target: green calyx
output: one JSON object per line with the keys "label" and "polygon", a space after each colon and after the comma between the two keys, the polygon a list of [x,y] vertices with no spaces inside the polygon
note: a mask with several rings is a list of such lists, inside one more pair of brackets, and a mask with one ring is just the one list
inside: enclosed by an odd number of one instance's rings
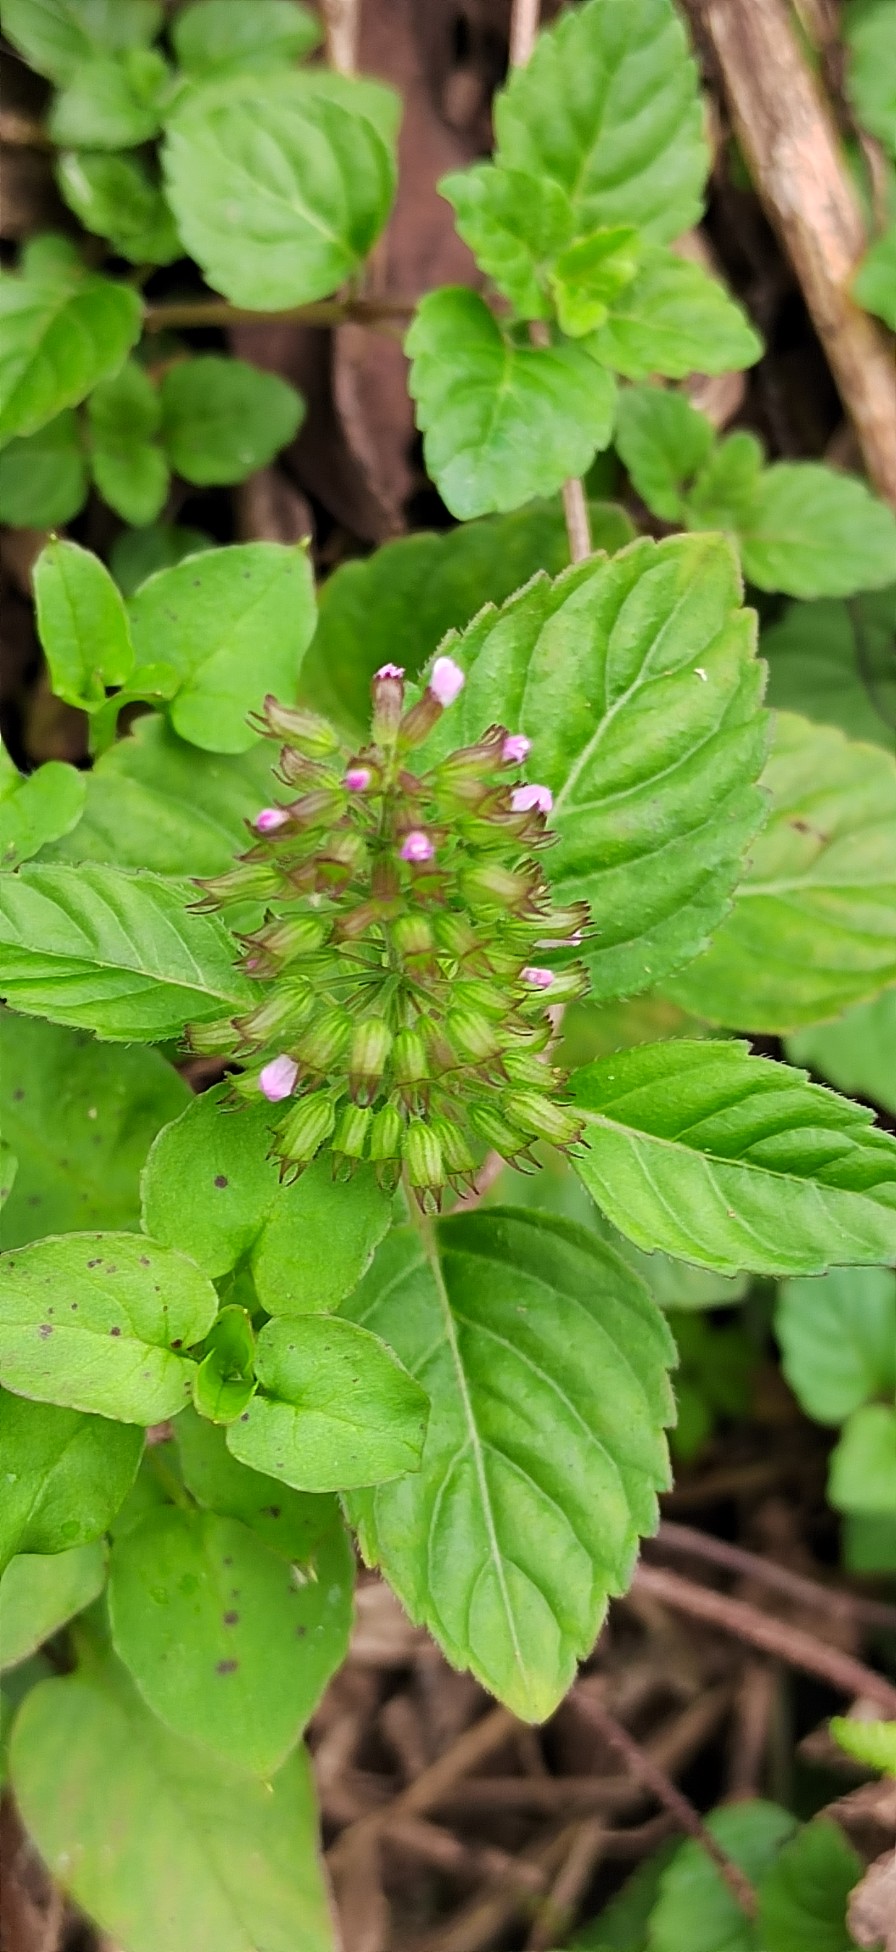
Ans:
{"label": "green calyx", "polygon": [[464,680],[451,659],[439,659],[423,695],[406,708],[403,675],[389,666],[374,679],[372,742],[352,754],[327,722],[268,698],[259,728],[282,743],[279,776],[287,790],[282,805],[263,809],[252,824],[252,844],[233,870],[202,883],[202,907],[220,908],[252,898],[265,904],[263,925],[242,938],[241,968],[260,985],[259,1001],[249,1013],[188,1031],[192,1048],[231,1058],[245,1067],[232,1081],[237,1104],[261,1093],[281,1108],[271,1142],[283,1177],[296,1177],[323,1148],[330,1148],[337,1177],[367,1158],[387,1189],[404,1178],[426,1210],[438,1209],[446,1184],[465,1192],[489,1147],[509,1161],[526,1162],[537,1136],[564,1148],[577,1143],[582,1124],[563,1098],[564,1077],[550,1066],[551,1007],[585,991],[588,981],[581,966],[544,967],[545,955],[579,941],[589,919],[586,905],[553,906],[538,856],[549,842],[547,790],[519,780],[521,737],[494,726],[477,742],[426,768],[426,739]]}

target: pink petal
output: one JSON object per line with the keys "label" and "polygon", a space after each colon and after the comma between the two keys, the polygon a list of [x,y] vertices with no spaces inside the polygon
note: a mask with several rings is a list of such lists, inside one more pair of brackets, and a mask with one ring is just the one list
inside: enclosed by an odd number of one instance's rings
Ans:
{"label": "pink petal", "polygon": [[404,668],[387,662],[376,671],[374,675],[374,680],[383,679],[403,679],[405,674]]}
{"label": "pink petal", "polygon": [[261,810],[255,818],[253,824],[258,832],[265,833],[274,831],[286,824],[289,818],[288,812],[284,808],[266,807]]}
{"label": "pink petal", "polygon": [[546,786],[534,783],[521,786],[513,790],[511,800],[513,811],[524,812],[535,810],[546,813],[551,811],[553,804],[552,791]]}
{"label": "pink petal", "polygon": [[465,685],[465,674],[457,663],[447,655],[436,658],[429,681],[428,688],[441,706],[448,707],[453,703]]}
{"label": "pink petal", "polygon": [[298,1074],[298,1064],[286,1054],[280,1054],[261,1069],[258,1081],[261,1092],[271,1102],[278,1102],[288,1097],[293,1090]]}
{"label": "pink petal", "polygon": [[432,859],[435,852],[434,844],[428,835],[421,830],[411,830],[405,837],[400,850],[401,858],[409,863],[423,863]]}
{"label": "pink petal", "polygon": [[528,756],[531,749],[531,741],[526,735],[520,734],[507,735],[502,747],[502,759],[505,764],[522,764]]}
{"label": "pink petal", "polygon": [[552,986],[554,979],[553,973],[548,969],[535,966],[526,966],[521,973],[521,980],[536,989],[547,990]]}
{"label": "pink petal", "polygon": [[352,792],[365,792],[370,785],[372,777],[371,769],[364,766],[355,766],[348,769],[345,774],[344,783],[347,789]]}

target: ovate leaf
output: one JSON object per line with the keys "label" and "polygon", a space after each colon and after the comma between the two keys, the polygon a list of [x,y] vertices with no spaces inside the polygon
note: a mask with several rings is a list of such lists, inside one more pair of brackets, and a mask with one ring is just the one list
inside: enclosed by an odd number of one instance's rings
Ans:
{"label": "ovate leaf", "polygon": [[115,1542],[111,1561],[109,1602],[114,1645],[150,1708],[171,1728],[234,1767],[267,1777],[284,1761],[316,1705],[326,1681],[345,1656],[351,1619],[352,1563],[345,1539],[336,1559],[331,1544],[324,1544],[300,1570],[236,1518],[165,1507],[149,1513]]}
{"label": "ovate leaf", "polygon": [[45,545],[34,568],[34,583],[38,628],[55,694],[70,704],[92,712],[105,702],[106,688],[121,684],[128,678],[134,663],[134,651],[123,601],[113,580],[98,557],[73,542],[53,538]]}
{"label": "ovate leaf", "polygon": [[763,781],[772,795],[772,817],[752,848],[750,864],[731,911],[702,957],[669,986],[674,999],[710,1021],[757,1031],[787,1031],[834,1016],[896,980],[896,760],[878,747],[849,742],[833,728],[814,725],[794,714],[776,716],[774,746]]}
{"label": "ovate leaf", "polygon": [[883,592],[866,594],[848,601],[830,599],[788,605],[781,618],[762,633],[762,650],[769,663],[768,703],[776,708],[800,712],[814,721],[833,724],[850,737],[879,743],[892,753],[896,739],[896,661],[892,655],[896,629],[896,586]]}
{"label": "ovate leaf", "polygon": [[653,512],[669,522],[678,523],[684,518],[686,489],[708,457],[713,444],[712,423],[681,394],[651,386],[631,386],[620,393],[615,442],[637,492]]}
{"label": "ovate leaf", "polygon": [[[767,1952],[755,1925],[748,1919],[708,1853],[697,1839],[685,1842],[662,1877],[660,1895],[651,1918],[649,1952],[690,1952]],[[797,1825],[792,1815],[778,1806],[757,1800],[719,1809],[709,1816],[708,1827],[720,1846],[754,1885],[768,1874]]]}
{"label": "ovate leaf", "polygon": [[330,1913],[317,1858],[316,1820],[310,1771],[305,1755],[297,1752],[271,1782],[256,1782],[168,1732],[143,1705],[119,1664],[108,1661],[82,1674],[44,1683],[29,1694],[13,1731],[11,1766],[20,1808],[45,1862],[88,1912],[130,1952],[196,1952],[205,1945],[219,1952],[296,1952],[333,1952]]}
{"label": "ovate leaf", "polygon": [[739,608],[741,590],[733,555],[719,537],[674,538],[660,544],[638,541],[608,562],[592,559],[553,582],[538,577],[499,611],[487,607],[449,647],[470,675],[442,737],[452,745],[501,721],[531,738],[530,777],[547,784],[555,795],[551,824],[559,837],[546,862],[560,900],[587,898],[592,906],[593,928],[584,947],[596,998],[603,1000],[652,988],[665,971],[690,959],[718,924],[741,872],[742,855],[765,815],[756,783],[764,758],[768,731],[760,705],[763,673],[753,657],[753,617]]}
{"label": "ovate leaf", "polygon": [[1,1244],[7,1249],[39,1236],[94,1227],[124,1229],[137,1226],[139,1215],[138,1174],[155,1133],[190,1101],[188,1086],[158,1052],[137,1046],[114,1050],[83,1033],[5,1012],[0,1013],[0,1113],[4,1130],[18,1158],[18,1178],[0,1223]]}
{"label": "ovate leaf", "polygon": [[896,1408],[887,1403],[869,1403],[853,1411],[845,1423],[838,1443],[831,1456],[827,1492],[829,1501],[836,1510],[891,1518],[896,1508]]}
{"label": "ovate leaf", "polygon": [[144,45],[153,39],[162,22],[162,7],[153,0],[4,0],[4,33],[31,66],[57,83],[69,81],[77,64],[96,54],[109,53]]}
{"label": "ovate leaf", "polygon": [[87,405],[92,448],[91,463],[95,482],[107,502],[126,521],[139,526],[154,520],[164,505],[168,490],[169,476],[167,461],[157,438],[161,416],[159,393],[144,369],[134,361],[127,361],[118,374],[100,384],[94,391]]}
{"label": "ovate leaf", "polygon": [[10,441],[0,452],[0,520],[14,526],[49,527],[69,521],[82,507],[87,491],[87,470],[75,412],[67,409],[34,434]]}
{"label": "ovate leaf", "polygon": [[129,48],[116,56],[105,53],[78,64],[51,106],[48,125],[52,140],[61,146],[107,151],[132,148],[149,140],[159,132],[172,77],[165,59],[157,49]]}
{"label": "ovate leaf", "polygon": [[377,1336],[341,1318],[308,1317],[267,1322],[258,1337],[255,1372],[266,1394],[257,1394],[238,1421],[227,1428],[227,1444],[233,1455],[254,1469],[281,1478],[296,1489],[321,1492],[370,1485],[417,1469],[425,1433],[428,1404],[425,1392],[393,1353]]}
{"label": "ovate leaf", "polygon": [[365,95],[375,84],[344,81],[338,95],[311,73],[275,73],[256,78],[250,71],[224,83],[189,91],[168,126],[164,157],[167,191],[186,247],[198,261],[208,281],[235,303],[266,311],[306,303],[327,295],[358,271],[386,220],[394,192],[395,166],[391,147],[366,111]]}
{"label": "ovate leaf", "polygon": [[88,1028],[107,1040],[154,1042],[180,1034],[186,1021],[219,1015],[222,1009],[250,1002],[254,990],[233,966],[234,941],[217,917],[189,913],[186,906],[192,891],[152,874],[135,875],[94,862],[78,867],[29,865],[0,881],[0,994],[16,1009],[77,1028]]}
{"label": "ovate leaf", "polygon": [[745,575],[760,588],[805,598],[846,596],[861,590],[879,588],[896,581],[896,515],[857,479],[819,464],[778,462],[761,473],[748,514],[738,531]]}
{"label": "ovate leaf", "polygon": [[27,777],[20,775],[0,745],[0,869],[11,870],[33,857],[46,845],[70,832],[81,816],[86,796],[86,778],[70,764],[60,761],[48,761]]}
{"label": "ovate leaf", "polygon": [[142,303],[131,287],[97,276],[86,277],[75,283],[36,273],[30,276],[5,276],[0,287],[0,331],[4,347],[0,363],[0,445],[17,435],[32,434],[66,407],[77,404],[105,374],[116,370],[139,335]]}
{"label": "ovate leaf", "polygon": [[853,1268],[830,1273],[822,1280],[796,1279],[784,1282],[779,1291],[774,1328],[783,1353],[784,1374],[806,1412],[820,1422],[838,1424],[873,1395],[896,1396],[896,1276],[885,1268]]}
{"label": "ovate leaf", "polygon": [[787,1056],[796,1064],[808,1066],[846,1095],[864,1097],[896,1115],[896,988],[891,988],[869,1003],[857,1006],[833,1023],[819,1025],[786,1039]]}
{"label": "ovate leaf", "polygon": [[29,1658],[39,1647],[93,1601],[102,1590],[106,1579],[106,1549],[99,1541],[53,1555],[17,1554],[0,1579],[0,1668],[9,1669]]}
{"label": "ovate leaf", "polygon": [[312,578],[306,547],[258,542],[217,549],[160,571],[139,587],[130,605],[131,626],[138,662],[167,662],[181,675],[181,685],[170,708],[171,723],[180,735],[206,750],[241,753],[258,738],[246,721],[268,691],[287,698],[294,696],[301,657],[314,630],[315,615]]}
{"label": "ovate leaf", "polygon": [[762,343],[742,310],[719,281],[709,276],[699,265],[665,250],[648,250],[633,280],[612,303],[609,317],[587,340],[594,358],[634,381],[655,373],[678,379],[694,371],[716,373],[751,365],[762,356]]}
{"label": "ovate leaf", "polygon": [[293,0],[195,0],[177,13],[172,24],[172,40],[180,66],[192,77],[205,78],[232,72],[262,71],[287,64],[310,51],[320,39],[320,26],[310,11]]}
{"label": "ovate leaf", "polygon": [[111,571],[125,596],[130,598],[150,575],[163,568],[173,567],[187,556],[202,553],[214,546],[212,539],[205,531],[159,521],[139,531],[125,531],[116,538],[110,550],[109,561]]}
{"label": "ovate leaf", "polygon": [[455,209],[457,230],[500,292],[510,300],[520,318],[532,320],[551,317],[552,307],[546,287],[550,265],[574,235],[576,226],[571,202],[563,187],[549,178],[481,163],[442,178],[437,188]]}
{"label": "ovate leaf", "polygon": [[610,1594],[626,1590],[641,1535],[656,1529],[656,1493],[669,1480],[663,1427],[674,1415],[666,1371],[675,1354],[666,1324],[639,1280],[614,1253],[569,1223],[508,1208],[448,1218],[436,1227],[428,1246],[410,1226],[392,1231],[345,1311],[389,1342],[429,1392],[433,1408],[420,1472],[349,1501],[366,1559],[379,1565],[412,1617],[427,1624],[453,1664],[467,1668],[524,1719],[541,1720],[552,1712],[593,1643]]}
{"label": "ovate leaf", "polygon": [[578,346],[568,343],[540,348],[513,342],[478,294],[461,287],[446,287],[422,299],[405,343],[413,364],[409,382],[424,440],[427,467],[450,511],[462,519],[516,507],[535,496],[553,494],[566,478],[586,473],[596,451],[608,444],[616,399],[614,381]]}
{"label": "ovate leaf", "polygon": [[266,373],[238,359],[206,355],[169,366],[160,387],[163,438],[172,467],[186,480],[201,486],[241,481],[266,464],[294,437],[303,415],[303,404],[295,389],[275,374]]}
{"label": "ovate leaf", "polygon": [[56,163],[56,180],[63,198],[87,230],[109,239],[117,253],[137,263],[166,264],[183,254],[173,216],[161,190],[138,157],[77,149],[61,153]]}
{"label": "ovate leaf", "polygon": [[0,1511],[0,1570],[17,1554],[57,1554],[96,1540],[106,1529],[132,1487],[143,1448],[143,1432],[100,1417],[30,1401],[0,1390],[0,1476],[5,1490]]}
{"label": "ovate leaf", "polygon": [[696,73],[681,20],[669,0],[589,0],[540,36],[528,65],[516,69],[494,107],[501,165],[556,182],[570,195],[580,234],[606,225],[632,224],[654,242],[669,242],[698,218],[708,163]]}
{"label": "ovate leaf", "polygon": [[202,1507],[223,1516],[238,1519],[290,1563],[305,1566],[317,1557],[323,1541],[329,1537],[328,1558],[334,1561],[346,1553],[346,1535],[337,1500],[331,1495],[298,1492],[280,1483],[272,1487],[271,1478],[238,1462],[227,1447],[224,1432],[188,1409],[178,1417],[172,1429],[180,1470],[186,1487]]}
{"label": "ovate leaf", "polygon": [[178,1413],[190,1394],[192,1365],[177,1352],[207,1334],[218,1308],[214,1288],[186,1256],[132,1234],[94,1233],[52,1237],[0,1256],[0,1383],[19,1394],[126,1422],[149,1424]]}
{"label": "ovate leaf", "polygon": [[744,1268],[767,1274],[823,1272],[828,1265],[878,1263],[896,1256],[896,1139],[874,1128],[870,1112],[806,1081],[803,1073],[750,1054],[746,1043],[672,1040],[623,1052],[574,1073],[571,1090],[584,1118],[585,1149],[574,1161],[581,1178],[606,1215],[642,1249],[662,1249],[697,1264],[732,1273]]}
{"label": "ovate leaf", "polygon": [[847,1907],[850,1893],[866,1867],[837,1824],[822,1817],[806,1824],[781,1852],[761,1887],[759,1924],[767,1952],[804,1952],[810,1945],[813,1952],[855,1952],[855,1942],[847,1924]]}

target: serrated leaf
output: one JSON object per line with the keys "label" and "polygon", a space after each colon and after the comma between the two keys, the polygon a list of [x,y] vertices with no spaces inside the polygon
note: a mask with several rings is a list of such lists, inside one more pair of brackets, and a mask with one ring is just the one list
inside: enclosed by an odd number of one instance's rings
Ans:
{"label": "serrated leaf", "polygon": [[751,433],[740,431],[716,443],[711,449],[686,497],[684,516],[687,526],[696,530],[714,528],[728,531],[739,541],[741,530],[749,524],[764,463],[764,451],[758,439]]}
{"label": "serrated leaf", "polygon": [[0,1383],[27,1397],[127,1422],[150,1424],[178,1413],[190,1394],[192,1365],[176,1352],[206,1335],[215,1316],[218,1301],[211,1283],[187,1257],[140,1236],[120,1233],[89,1233],[52,1237],[0,1256]]}
{"label": "serrated leaf", "polygon": [[128,606],[137,662],[165,661],[181,673],[181,685],[171,705],[170,718],[176,732],[204,750],[242,753],[259,737],[246,722],[268,690],[284,698],[294,697],[300,660],[314,630],[315,612],[312,576],[306,546],[288,547],[275,543],[259,542],[217,548],[151,576],[138,590]]}
{"label": "serrated leaf", "polygon": [[788,1058],[797,1065],[807,1065],[845,1094],[865,1098],[896,1115],[896,988],[891,988],[869,1003],[855,1007],[834,1023],[818,1025],[786,1039],[785,1045]]}
{"label": "serrated leaf", "polygon": [[303,418],[304,406],[296,390],[275,374],[264,372],[238,359],[204,355],[170,366],[162,378],[160,389],[162,435],[171,465],[185,480],[201,486],[239,482],[270,461],[294,436]]}
{"label": "serrated leaf", "polygon": [[311,51],[320,39],[320,25],[311,12],[293,0],[197,0],[179,11],[172,24],[172,41],[180,65],[190,77],[206,78],[232,72],[263,71],[287,64]]}
{"label": "serrated leaf", "polygon": [[49,135],[57,145],[96,150],[128,149],[148,141],[160,131],[164,103],[170,89],[171,73],[159,50],[138,47],[126,49],[116,56],[105,52],[78,63],[51,106],[48,124]]}
{"label": "serrated leaf", "polygon": [[896,635],[896,586],[890,590],[862,595],[847,602],[831,599],[788,605],[780,619],[762,633],[761,648],[769,663],[768,704],[783,710],[798,711],[814,721],[833,724],[850,737],[879,743],[892,753],[896,737],[896,673],[892,648]]}
{"label": "serrated leaf", "polygon": [[853,292],[861,305],[884,320],[891,330],[896,331],[896,220],[871,246],[861,263],[853,282]]}
{"label": "serrated leaf", "polygon": [[0,452],[0,521],[23,527],[49,527],[67,522],[81,509],[87,493],[87,471],[76,414],[68,408],[33,435],[11,440]]}
{"label": "serrated leaf", "polygon": [[138,157],[122,154],[111,154],[78,149],[62,153],[56,161],[56,180],[64,201],[88,230],[109,240],[119,254],[139,264],[166,264],[183,254],[172,213],[161,190]]}
{"label": "serrated leaf", "polygon": [[428,1407],[427,1395],[383,1340],[341,1317],[306,1316],[268,1321],[258,1336],[255,1371],[266,1394],[258,1393],[238,1421],[227,1428],[227,1444],[233,1455],[254,1469],[279,1478],[296,1489],[317,1492],[344,1490],[397,1478],[418,1467],[425,1433]]}
{"label": "serrated leaf", "polygon": [[173,1730],[237,1769],[269,1778],[293,1748],[331,1675],[345,1657],[352,1615],[353,1560],[346,1535],[333,1533],[318,1546],[301,1572],[239,1520],[209,1512],[177,1510],[169,1506],[149,1513],[114,1543],[110,1569],[109,1601],[113,1643],[150,1708]]}
{"label": "serrated leaf", "polygon": [[33,570],[38,629],[55,694],[66,702],[89,712],[104,704],[107,687],[123,684],[134,666],[134,651],[124,604],[116,585],[98,557],[73,542],[53,538],[42,549]]}
{"label": "serrated leaf", "polygon": [[589,0],[540,36],[528,64],[515,70],[494,104],[498,151],[503,166],[557,181],[570,194],[580,233],[613,224],[632,224],[653,241],[666,243],[688,228],[699,215],[708,163],[696,73],[681,20],[669,0]]}
{"label": "serrated leaf", "polygon": [[290,1563],[308,1564],[324,1538],[335,1532],[344,1537],[344,1527],[336,1498],[330,1495],[298,1492],[280,1483],[273,1487],[270,1477],[239,1463],[227,1448],[224,1430],[212,1426],[188,1408],[174,1421],[173,1434],[184,1484],[200,1505],[223,1516],[240,1520]]}
{"label": "serrated leaf", "polygon": [[98,1541],[53,1555],[16,1555],[0,1579],[0,1669],[17,1667],[94,1600],[106,1584],[106,1547]]}
{"label": "serrated leaf", "polygon": [[[154,520],[164,505],[168,490],[169,469],[158,437],[161,419],[160,395],[146,372],[136,361],[129,360],[115,376],[102,382],[91,394],[87,410],[91,441],[91,465],[96,484],[106,501],[126,521],[138,526]],[[119,597],[122,619],[127,617]]]}
{"label": "serrated leaf", "polygon": [[0,993],[14,1009],[78,1028],[88,1028],[106,1040],[154,1042],[180,1034],[185,1022],[220,1014],[224,1009],[251,1001],[253,988],[233,965],[233,939],[216,916],[191,914],[185,905],[194,891],[180,884],[146,873],[138,875],[93,862],[76,867],[31,865],[0,881]]}
{"label": "serrated leaf", "polygon": [[887,0],[865,0],[862,5],[848,8],[844,21],[845,37],[848,54],[847,86],[859,120],[871,133],[878,136],[892,154],[896,156],[896,54],[893,43],[891,13]]}
{"label": "serrated leaf", "polygon": [[0,1471],[4,1488],[0,1519],[0,1570],[18,1553],[55,1554],[92,1542],[106,1530],[132,1486],[143,1449],[143,1433],[139,1429],[71,1410],[34,1402],[0,1391]]}
{"label": "serrated leaf", "polygon": [[891,1518],[896,1508],[896,1409],[887,1403],[869,1403],[853,1411],[844,1424],[839,1440],[830,1458],[827,1492],[829,1502],[836,1510]]}
{"label": "serrated leaf", "polygon": [[139,335],[142,309],[139,295],[128,286],[100,277],[86,277],[76,284],[38,275],[5,277],[0,285],[0,318],[4,343],[0,372],[0,443],[33,433],[67,407],[77,404],[103,376],[117,369]]}
{"label": "serrated leaf", "polygon": [[775,1318],[775,1331],[783,1353],[783,1372],[806,1413],[822,1423],[837,1424],[874,1395],[896,1395],[896,1276],[884,1268],[851,1268],[831,1273],[821,1280],[796,1279],[784,1282],[779,1290]]}
{"label": "serrated leaf", "polygon": [[805,1825],[783,1850],[761,1886],[759,1922],[765,1952],[805,1952],[810,1945],[813,1952],[855,1952],[855,1943],[847,1923],[847,1906],[850,1893],[866,1868],[836,1823],[821,1817]]}
{"label": "serrated leaf", "polygon": [[548,319],[553,311],[546,289],[548,271],[555,257],[575,234],[575,216],[566,190],[549,178],[481,163],[443,177],[437,188],[455,210],[457,230],[495,286],[509,299],[521,319]]}
{"label": "serrated leaf", "polygon": [[391,101],[391,91],[338,76],[339,89],[310,72],[238,75],[230,81],[190,90],[169,123],[164,150],[165,185],[184,242],[210,282],[234,303],[271,311],[323,298],[357,273],[385,222],[395,190],[394,154],[368,112],[371,89]]}
{"label": "serrated leaf", "polygon": [[791,713],[776,714],[773,749],[763,778],[772,800],[771,818],[752,848],[750,863],[731,910],[704,954],[668,986],[673,999],[708,1020],[754,1031],[790,1031],[836,1015],[896,981],[896,760],[878,747],[849,742],[834,728],[814,725]]}
{"label": "serrated leaf", "polygon": [[823,1272],[830,1265],[877,1263],[896,1256],[896,1140],[873,1127],[870,1112],[804,1080],[804,1075],[776,1062],[753,1056],[742,1042],[694,1042],[681,1039],[625,1051],[574,1073],[571,1089],[584,1117],[585,1150],[574,1159],[576,1170],[609,1219],[643,1249],[660,1248],[690,1262],[733,1274],[744,1268],[771,1274]]}
{"label": "serrated leaf", "polygon": [[612,305],[609,318],[588,337],[587,345],[595,359],[632,380],[641,380],[654,373],[677,379],[695,371],[718,373],[749,366],[760,358],[763,345],[740,306],[727,293],[723,285],[694,263],[665,250],[647,250],[635,275]]}
{"label": "serrated leaf", "polygon": [[[767,1952],[755,1924],[746,1917],[709,1854],[697,1840],[685,1841],[662,1877],[660,1895],[651,1918],[649,1952],[690,1952]],[[717,1842],[754,1885],[762,1881],[768,1874],[797,1826],[793,1815],[776,1805],[756,1800],[713,1811],[706,1823]]]}
{"label": "serrated leaf", "polygon": [[421,300],[405,343],[412,362],[409,384],[423,435],[427,468],[448,508],[461,519],[514,508],[533,497],[554,494],[566,478],[585,474],[597,450],[608,445],[613,423],[616,385],[579,346],[569,343],[545,347],[514,344],[479,295],[463,287],[444,287]]}
{"label": "serrated leaf", "polygon": [[608,226],[592,232],[566,247],[555,260],[549,280],[561,330],[572,337],[584,337],[603,325],[619,299],[636,277],[641,257],[639,232],[631,226]]}
{"label": "serrated leaf", "polygon": [[615,444],[638,494],[652,511],[666,521],[677,522],[683,520],[687,488],[710,454],[714,437],[711,422],[681,394],[651,386],[634,386],[621,390],[618,407]]}
{"label": "serrated leaf", "polygon": [[[487,517],[435,534],[418,532],[383,545],[368,557],[340,564],[320,589],[317,629],[300,671],[302,696],[365,739],[369,729],[370,681],[376,669],[387,660],[397,662],[414,678],[449,629],[461,627],[479,610],[485,589],[493,602],[501,603],[541,568],[556,576],[569,562],[569,543],[560,501],[536,504],[501,517]],[[612,551],[630,541],[633,531],[624,510],[612,503],[590,502],[589,511],[594,548]]]}
{"label": "serrated leaf", "polygon": [[748,514],[739,526],[738,535],[745,575],[760,588],[804,598],[848,596],[859,590],[880,588],[896,580],[896,515],[859,480],[819,464],[779,462],[763,470],[756,485]]}
{"label": "serrated leaf", "polygon": [[560,900],[586,898],[592,905],[593,928],[584,947],[596,1000],[652,989],[665,972],[693,957],[725,913],[746,849],[765,815],[765,805],[756,785],[767,745],[767,722],[760,708],[762,671],[753,656],[753,616],[739,608],[741,589],[731,549],[718,537],[675,538],[660,543],[639,540],[609,562],[592,559],[553,582],[537,578],[499,611],[487,607],[459,638],[445,641],[469,676],[442,736],[451,746],[499,721],[533,740],[528,773],[554,792],[551,826],[559,837],[546,862]]}
{"label": "serrated leaf", "polygon": [[270,1783],[258,1782],[209,1758],[193,1745],[170,1734],[142,1703],[118,1663],[93,1661],[86,1673],[46,1682],[31,1691],[14,1725],[10,1765],[25,1822],[51,1872],[128,1952],[196,1952],[204,1945],[225,1952],[334,1952],[330,1913],[318,1862],[312,1778],[304,1753],[296,1753]]}
{"label": "serrated leaf", "polygon": [[831,1733],[844,1751],[858,1760],[889,1775],[896,1776],[896,1721],[865,1721],[858,1718],[834,1717],[829,1724]]}
{"label": "serrated leaf", "polygon": [[47,844],[69,833],[81,816],[86,796],[86,777],[65,761],[47,761],[28,777],[20,775],[0,745],[0,869],[10,871],[35,855]]}
{"label": "serrated leaf", "polygon": [[4,33],[31,66],[57,83],[66,83],[78,63],[97,53],[107,53],[146,44],[155,36],[162,22],[163,8],[153,0],[4,0]]}
{"label": "serrated leaf", "polygon": [[612,1252],[569,1223],[505,1208],[452,1217],[435,1227],[429,1247],[410,1226],[393,1230],[344,1312],[388,1340],[431,1396],[430,1424],[420,1472],[349,1501],[366,1559],[379,1565],[414,1620],[426,1623],[453,1664],[468,1668],[521,1718],[540,1721],[553,1711],[594,1640],[610,1594],[626,1590],[641,1534],[655,1530],[657,1491],[668,1482],[664,1426],[674,1415],[666,1370],[675,1354],[665,1323],[640,1281]]}

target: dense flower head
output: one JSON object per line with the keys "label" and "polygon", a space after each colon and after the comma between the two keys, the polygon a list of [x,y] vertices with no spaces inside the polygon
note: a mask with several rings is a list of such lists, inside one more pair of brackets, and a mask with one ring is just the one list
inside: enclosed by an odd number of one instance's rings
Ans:
{"label": "dense flower head", "polygon": [[565,1148],[579,1140],[582,1122],[564,1099],[565,1077],[550,1064],[556,1007],[584,993],[588,980],[580,964],[544,965],[543,954],[580,943],[588,924],[586,904],[554,904],[538,858],[549,842],[550,790],[518,778],[530,741],[499,726],[427,765],[426,740],[462,690],[465,674],[450,657],[441,656],[422,692],[408,704],[403,670],[388,663],[374,676],[371,741],[353,752],[318,714],[267,698],[257,729],[281,743],[279,774],[286,797],[248,822],[253,843],[232,870],[202,883],[204,908],[262,904],[262,924],[241,938],[243,971],[256,982],[256,1002],[239,1017],[191,1027],[190,1044],[243,1067],[231,1080],[236,1101],[260,1094],[278,1108],[272,1143],[283,1177],[295,1177],[326,1147],[340,1176],[367,1159],[388,1189],[404,1176],[425,1209],[438,1208],[446,1183],[460,1193],[472,1184],[485,1151],[496,1150],[509,1162],[534,1164],[531,1147],[539,1137]]}

